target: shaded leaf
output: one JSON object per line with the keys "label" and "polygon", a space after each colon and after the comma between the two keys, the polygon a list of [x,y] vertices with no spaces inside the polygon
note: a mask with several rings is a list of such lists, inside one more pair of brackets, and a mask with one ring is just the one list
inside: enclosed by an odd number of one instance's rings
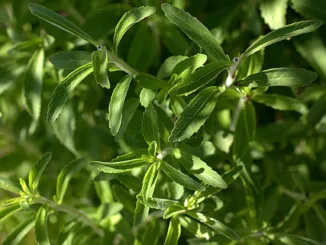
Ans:
{"label": "shaded leaf", "polygon": [[141,87],[149,89],[153,89],[153,90],[165,87],[169,84],[168,83],[149,74],[141,73],[137,75],[135,79],[139,84]]}
{"label": "shaded leaf", "polygon": [[158,71],[157,76],[159,79],[163,79],[168,77],[172,75],[172,72],[176,65],[180,62],[188,58],[186,57],[188,56],[183,56],[179,55],[177,56],[171,56],[169,57],[163,62]]}
{"label": "shaded leaf", "polygon": [[141,129],[143,136],[148,145],[150,145],[153,140],[157,143],[158,151],[160,151],[160,138],[159,125],[157,113],[154,106],[151,103],[145,110],[143,114],[142,124]]}
{"label": "shaded leaf", "polygon": [[168,231],[165,240],[164,245],[177,245],[178,243],[179,238],[181,234],[181,226],[177,217],[178,216],[173,216],[175,217],[172,217],[169,223]]}
{"label": "shaded leaf", "polygon": [[314,126],[319,122],[326,113],[326,97],[324,97],[316,103],[311,107],[307,115],[307,121],[309,125]]}
{"label": "shaded leaf", "polygon": [[176,74],[181,78],[186,78],[196,70],[204,65],[207,60],[207,56],[203,54],[197,54],[193,56],[179,62],[174,68],[172,72],[172,74]]}
{"label": "shaded leaf", "polygon": [[152,220],[147,226],[147,228],[143,236],[142,243],[140,244],[145,245],[154,245],[158,244],[160,231],[160,224],[158,220],[156,219],[152,219]]}
{"label": "shaded leaf", "polygon": [[37,190],[39,181],[42,175],[44,170],[51,159],[52,157],[52,153],[50,152],[48,152],[40,158],[30,171],[29,174],[29,186],[32,191]]}
{"label": "shaded leaf", "polygon": [[91,62],[92,62],[91,55],[91,53],[86,51],[69,51],[65,52],[61,52],[54,54],[49,57],[50,62],[54,65],[55,68],[62,69],[75,69],[79,67],[87,64]]}
{"label": "shaded leaf", "polygon": [[5,206],[7,207],[2,207],[0,210],[0,223],[4,222],[3,221],[22,209],[22,207],[18,204],[13,204],[15,205]]}
{"label": "shaded leaf", "polygon": [[48,235],[47,215],[47,212],[45,208],[44,207],[40,207],[37,213],[36,218],[35,228],[36,240],[39,245],[50,245],[50,243]]}
{"label": "shaded leaf", "polygon": [[107,50],[105,46],[99,46],[97,51],[92,52],[91,59],[92,57],[93,71],[96,82],[102,86],[103,87],[109,89],[110,87],[110,83],[107,72],[108,64]]}
{"label": "shaded leaf", "polygon": [[288,0],[276,0],[272,1],[268,0],[262,0],[260,3],[260,7],[261,15],[263,18],[265,22],[270,28],[272,30],[285,26],[286,22],[286,14],[287,4]]}
{"label": "shaded leaf", "polygon": [[34,226],[35,222],[34,221],[34,217],[33,217],[26,220],[21,223],[11,231],[3,241],[3,245],[15,245],[19,243],[30,231]]}
{"label": "shaded leaf", "polygon": [[103,171],[105,173],[121,173],[130,171],[135,168],[141,167],[147,164],[148,163],[144,161],[143,158],[137,158],[135,159],[122,161],[110,162],[91,161],[90,164],[91,164],[96,167],[99,171]]}
{"label": "shaded leaf", "polygon": [[324,6],[325,2],[322,0],[291,0],[292,5],[291,6],[295,11],[308,18],[317,19],[322,20],[325,25],[326,21],[326,10]]}

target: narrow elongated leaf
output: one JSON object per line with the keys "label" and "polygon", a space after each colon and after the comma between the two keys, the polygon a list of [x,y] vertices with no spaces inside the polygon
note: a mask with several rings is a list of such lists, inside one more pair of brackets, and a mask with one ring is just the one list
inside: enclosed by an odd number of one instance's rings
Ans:
{"label": "narrow elongated leaf", "polygon": [[160,229],[160,224],[158,220],[157,219],[153,219],[147,226],[147,228],[143,236],[142,243],[140,244],[145,245],[156,245],[158,244]]}
{"label": "narrow elongated leaf", "polygon": [[188,77],[184,78],[186,79],[180,83],[179,83],[173,87],[172,88],[169,92],[170,94],[175,95],[188,95],[192,93],[206,85],[214,79],[223,71],[233,63],[223,60],[219,60],[211,63],[198,70]]}
{"label": "narrow elongated leaf", "polygon": [[137,200],[136,204],[135,213],[134,211],[133,225],[136,226],[137,226],[142,223],[147,219],[149,212],[150,208],[149,207],[144,205],[140,200]]}
{"label": "narrow elongated leaf", "polygon": [[150,198],[148,197],[146,202],[144,201],[144,197],[141,195],[137,195],[137,199],[141,201],[144,204],[149,207],[154,209],[165,210],[171,206],[175,204],[177,204],[180,202],[176,201],[167,199],[157,198]]}
{"label": "narrow elongated leaf", "polygon": [[78,85],[81,81],[91,73],[93,69],[92,64],[93,63],[89,63],[87,64],[82,66],[78,68],[65,77],[63,81],[57,86],[52,95],[48,106],[47,121],[48,123],[52,123],[56,120],[65,104],[68,99],[69,95]]}
{"label": "narrow elongated leaf", "polygon": [[249,76],[238,82],[238,85],[252,87],[250,88],[265,86],[305,86],[309,84],[317,78],[317,73],[303,69],[293,68],[275,68],[273,69],[266,70],[259,73],[253,74]]}
{"label": "narrow elongated leaf", "polygon": [[196,177],[204,182],[205,184],[225,189],[227,186],[225,182],[221,176],[203,161],[199,158],[183,150],[176,148],[173,152],[173,156],[180,161],[180,162],[185,169]]}
{"label": "narrow elongated leaf", "polygon": [[272,30],[285,26],[286,22],[286,14],[287,4],[288,0],[272,0],[274,1],[266,0],[262,0],[260,3],[260,7],[261,15],[263,18],[265,22],[270,28]]}
{"label": "narrow elongated leaf", "polygon": [[150,165],[150,166],[146,172],[146,173],[143,179],[142,186],[141,194],[142,194],[144,202],[146,203],[148,199],[152,197],[154,192],[158,176],[159,170],[159,168],[158,163],[154,163]]}
{"label": "narrow elongated leaf", "polygon": [[142,183],[142,179],[138,177],[136,177],[132,175],[122,174],[120,174],[116,176],[117,178],[120,182],[123,185],[127,188],[133,190],[137,193],[140,193],[141,191]]}
{"label": "narrow elongated leaf", "polygon": [[276,94],[271,94],[263,93],[265,94],[261,94],[253,96],[252,99],[256,102],[260,103],[273,108],[277,110],[294,111],[296,111],[302,114],[306,114],[307,112],[307,108],[305,104],[298,100],[294,98],[289,97]]}
{"label": "narrow elongated leaf", "polygon": [[142,6],[144,7],[135,8],[124,14],[116,26],[113,39],[113,48],[116,54],[118,53],[118,46],[122,38],[127,31],[135,24],[145,18],[151,15],[156,11],[155,7],[145,6],[147,7]]}
{"label": "narrow elongated leaf", "polygon": [[105,46],[100,46],[97,51],[92,52],[93,71],[96,82],[102,86],[103,87],[109,89],[110,87],[110,83],[107,72],[108,63],[107,50]]}
{"label": "narrow elongated leaf", "polygon": [[91,52],[81,51],[69,51],[67,52],[61,52],[54,54],[49,57],[50,62],[54,65],[55,68],[62,69],[75,69],[81,66],[89,63],[92,62],[91,56]]}
{"label": "narrow elongated leaf", "polygon": [[312,106],[309,111],[307,115],[307,121],[309,125],[314,126],[317,124],[326,113],[326,97],[324,97]]}
{"label": "narrow elongated leaf", "polygon": [[121,173],[130,171],[135,168],[137,168],[143,166],[147,164],[142,158],[137,158],[135,159],[122,161],[116,162],[107,162],[93,161],[89,163],[96,167],[99,171],[103,171],[105,173]]}
{"label": "narrow elongated leaf", "polygon": [[29,186],[31,190],[37,190],[38,184],[40,179],[42,175],[44,170],[51,159],[52,158],[52,154],[50,151],[43,156],[41,157],[30,171],[29,174]]}
{"label": "narrow elongated leaf", "polygon": [[47,215],[47,212],[45,208],[44,207],[40,207],[37,213],[36,218],[35,228],[36,240],[39,245],[50,245],[50,243],[48,235]]}
{"label": "narrow elongated leaf", "polygon": [[117,85],[113,91],[110,101],[109,110],[109,117],[108,115],[110,131],[113,136],[117,135],[118,132],[120,128],[122,120],[123,108],[125,101],[126,96],[131,82],[132,77],[128,75],[121,79],[121,80]]}
{"label": "narrow elongated leaf", "polygon": [[148,145],[150,145],[152,141],[156,141],[159,152],[160,150],[160,138],[159,123],[157,113],[154,106],[151,103],[146,109],[144,113],[143,112],[142,127],[141,126],[142,130],[141,129],[144,138]]}
{"label": "narrow elongated leaf", "polygon": [[225,60],[225,55],[223,50],[217,41],[209,30],[200,22],[195,18],[188,13],[178,8],[166,3],[162,4],[162,9],[169,20],[179,28],[192,40],[205,50],[209,54],[219,60]]}
{"label": "narrow elongated leaf", "polygon": [[206,225],[205,225],[198,221],[187,216],[178,216],[179,221],[182,227],[183,227],[188,230],[191,234],[194,234],[197,238],[201,238],[206,240],[210,240],[215,234],[216,233],[213,229]]}
{"label": "narrow elongated leaf", "polygon": [[149,74],[141,73],[137,75],[135,79],[139,84],[141,87],[151,89],[157,89],[162,88],[168,86],[168,83]]}
{"label": "narrow elongated leaf", "polygon": [[197,69],[204,65],[207,60],[207,56],[203,54],[197,54],[184,60],[178,63],[174,68],[172,72],[172,74],[176,74],[179,76],[177,77],[185,78],[189,76],[191,74]]}
{"label": "narrow elongated leaf", "polygon": [[134,151],[129,152],[125,154],[115,157],[117,158],[112,159],[111,163],[112,162],[119,162],[128,160],[132,160],[136,158],[141,158],[142,155],[147,153],[148,151],[148,149],[144,148],[142,149],[138,149]]}
{"label": "narrow elongated leaf", "polygon": [[316,19],[322,20],[325,25],[326,21],[326,15],[325,2],[322,0],[291,0],[292,5],[291,6],[295,11],[299,13],[303,16],[307,18]]}
{"label": "narrow elongated leaf", "polygon": [[62,169],[57,179],[56,192],[56,199],[58,203],[62,202],[64,197],[70,181],[73,176],[74,175],[84,166],[86,162],[85,159],[81,158],[82,159],[77,159],[70,162]]}
{"label": "narrow elongated leaf", "polygon": [[6,219],[10,217],[12,215],[21,210],[22,210],[22,207],[18,204],[13,204],[15,205],[5,206],[7,207],[2,207],[0,210],[0,224]]}
{"label": "narrow elongated leaf", "polygon": [[32,117],[34,121],[37,121],[40,115],[41,109],[42,86],[43,82],[43,75],[44,53],[44,49],[40,49],[35,51],[33,55],[29,61],[26,68],[23,88],[24,100],[27,110]]}
{"label": "narrow elongated leaf", "polygon": [[310,20],[306,21],[296,22],[291,24],[275,30],[260,38],[256,41],[242,54],[241,59],[245,58],[265,47],[275,43],[295,36],[314,31],[315,30],[319,27],[321,26],[322,22],[318,20]]}
{"label": "narrow elongated leaf", "polygon": [[163,161],[161,161],[161,168],[170,179],[183,186],[189,189],[197,191],[204,191],[205,189],[205,187],[191,178],[185,174],[184,174],[179,170],[176,169],[169,164]]}
{"label": "narrow elongated leaf", "polygon": [[10,181],[0,177],[0,189],[1,189],[12,192],[17,194],[21,191],[18,186],[17,186]]}
{"label": "narrow elongated leaf", "polygon": [[34,221],[34,217],[33,217],[31,218],[30,218],[21,223],[10,232],[3,242],[3,245],[15,245],[19,243],[27,234],[34,226],[35,222]]}
{"label": "narrow elongated leaf", "polygon": [[182,141],[186,139],[191,137],[195,133],[196,133],[205,122],[213,111],[216,104],[219,93],[217,87],[208,87],[200,92],[200,93],[193,98],[183,111],[180,116],[176,122],[169,138],[169,142],[175,142]]}
{"label": "narrow elongated leaf", "polygon": [[171,56],[166,59],[160,67],[158,71],[157,76],[159,79],[163,79],[168,77],[171,76],[173,70],[178,63],[188,58],[186,57],[188,56],[184,56],[178,55],[180,56]]}
{"label": "narrow elongated leaf", "polygon": [[168,229],[168,232],[165,239],[164,245],[177,245],[178,243],[179,238],[181,234],[181,226],[177,217],[178,216],[175,216],[171,218]]}
{"label": "narrow elongated leaf", "polygon": [[210,227],[215,231],[230,239],[231,240],[238,241],[241,239],[237,233],[221,222],[213,218],[205,216],[205,215],[201,213],[197,213],[193,211],[191,211],[186,214],[188,214],[195,219],[201,222]]}
{"label": "narrow elongated leaf", "polygon": [[83,39],[92,44],[96,47],[98,46],[97,42],[89,35],[74,24],[62,16],[45,7],[42,6],[34,3],[27,4],[32,14],[40,18],[61,29],[65,31]]}
{"label": "narrow elongated leaf", "polygon": [[168,209],[167,208],[163,216],[164,219],[167,219],[174,215],[178,215],[176,214],[186,212],[186,207],[183,206],[179,204],[175,204],[171,205]]}
{"label": "narrow elongated leaf", "polygon": [[323,243],[301,236],[284,233],[274,233],[273,235],[274,239],[278,240],[283,243],[281,244],[290,245],[323,245]]}

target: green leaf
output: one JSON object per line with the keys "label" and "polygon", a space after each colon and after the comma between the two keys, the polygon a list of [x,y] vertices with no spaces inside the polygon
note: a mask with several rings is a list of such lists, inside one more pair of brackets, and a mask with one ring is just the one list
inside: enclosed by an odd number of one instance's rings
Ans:
{"label": "green leaf", "polygon": [[180,203],[177,201],[167,199],[157,198],[150,198],[148,197],[146,202],[144,201],[144,197],[141,195],[137,195],[137,199],[139,200],[145,205],[153,209],[165,210],[171,206],[172,205]]}
{"label": "green leaf", "polygon": [[326,97],[324,97],[321,99],[311,107],[307,115],[307,121],[309,125],[313,127],[318,124],[318,123],[326,113]]}
{"label": "green leaf", "polygon": [[110,83],[107,72],[108,63],[107,50],[105,46],[99,46],[97,51],[92,52],[91,58],[92,56],[93,71],[96,82],[102,86],[103,87],[109,89],[110,87]]}
{"label": "green leaf", "polygon": [[44,207],[40,207],[37,213],[36,218],[35,228],[36,240],[38,244],[39,245],[50,245],[50,243],[48,235],[47,215],[47,212],[45,208]]}
{"label": "green leaf", "polygon": [[142,223],[145,222],[148,216],[150,208],[149,207],[144,205],[140,200],[137,200],[136,205],[135,211],[134,214],[133,225],[136,226],[137,226]]}
{"label": "green leaf", "polygon": [[252,55],[242,61],[241,62],[239,67],[238,68],[238,72],[236,75],[237,80],[240,80],[250,75],[257,73],[261,71],[264,63],[264,49],[261,49]]}
{"label": "green leaf", "polygon": [[122,121],[123,108],[128,90],[132,79],[132,77],[128,75],[126,75],[126,76],[122,78],[114,89],[110,100],[109,109],[109,117],[108,115],[109,125],[110,129],[113,136],[117,135],[118,132],[120,128]]}
{"label": "green leaf", "polygon": [[157,245],[158,243],[160,231],[160,225],[159,220],[153,218],[149,224],[147,224],[147,228],[143,236],[141,245]]}
{"label": "green leaf", "polygon": [[181,78],[185,78],[192,74],[193,72],[204,65],[207,60],[207,56],[203,54],[197,54],[193,56],[179,62],[174,68],[172,72],[172,74],[176,74]]}
{"label": "green leaf", "polygon": [[141,178],[133,176],[134,175],[120,174],[115,177],[120,181],[120,183],[123,185],[127,188],[135,191],[136,193],[140,193],[141,191],[142,183]]}
{"label": "green leaf", "polygon": [[21,223],[11,231],[3,241],[3,245],[15,245],[21,242],[21,241],[30,231],[34,226],[35,222],[34,221],[34,217],[33,217],[26,220]]}
{"label": "green leaf", "polygon": [[213,230],[230,239],[230,240],[239,241],[241,239],[237,233],[219,221],[215,219],[204,215],[205,214],[194,212],[195,211],[191,211],[186,213],[191,216],[193,218],[199,221],[213,229]]}
{"label": "green leaf", "polygon": [[238,85],[252,87],[250,88],[265,86],[305,86],[309,84],[317,78],[317,73],[303,69],[293,68],[276,68],[272,69],[266,70],[259,73],[253,74],[249,76],[238,82]]}
{"label": "green leaf", "polygon": [[279,28],[280,28],[286,25],[286,14],[287,4],[288,0],[272,0],[274,1],[267,0],[264,0],[260,1],[260,7],[261,15],[265,22],[270,28],[272,30]]}
{"label": "green leaf", "polygon": [[24,179],[23,178],[19,178],[20,185],[24,193],[25,194],[20,194],[23,195],[28,194],[26,195],[31,195],[31,192]]}
{"label": "green leaf", "polygon": [[56,193],[56,200],[59,204],[62,203],[64,197],[70,181],[73,176],[84,166],[86,162],[85,159],[81,158],[82,159],[77,159],[70,162],[62,169],[58,177],[57,176]]}
{"label": "green leaf", "polygon": [[215,233],[210,227],[199,222],[198,221],[187,216],[178,216],[179,221],[182,227],[183,227],[193,234],[198,238],[202,238],[206,240],[210,240],[215,234]]}
{"label": "green leaf", "polygon": [[110,162],[91,161],[90,164],[91,164],[96,167],[99,171],[103,171],[105,173],[121,173],[128,172],[135,168],[141,167],[147,164],[142,158],[137,158],[135,159],[122,161]]}
{"label": "green leaf", "polygon": [[175,216],[171,218],[168,229],[167,235],[165,239],[164,245],[177,245],[181,234],[181,226],[177,217],[178,216]]}
{"label": "green leaf", "polygon": [[29,174],[29,186],[32,191],[33,191],[37,190],[39,182],[44,170],[48,164],[52,157],[52,153],[50,152],[48,152],[40,158],[30,171]]}
{"label": "green leaf", "polygon": [[256,125],[256,116],[255,109],[251,102],[247,101],[244,107],[242,107],[240,112],[239,119],[238,119],[235,131],[233,145],[233,151],[236,156],[241,159],[245,153],[246,153],[249,148],[249,142],[250,142],[254,139],[255,135]]}
{"label": "green leaf", "polygon": [[177,84],[173,87],[172,86],[171,90],[168,92],[173,95],[188,95],[192,93],[201,88],[209,83],[214,79],[223,71],[233,63],[223,60],[219,60],[211,63],[198,70],[188,77],[185,78],[182,82]]}
{"label": "green leaf", "polygon": [[150,104],[155,98],[156,97],[156,93],[152,90],[151,89],[143,88],[140,94],[140,102],[143,107],[147,108]]}
{"label": "green leaf", "polygon": [[316,19],[322,20],[325,25],[326,21],[326,10],[324,6],[325,2],[322,0],[291,0],[292,5],[291,6],[295,11],[299,13],[303,16],[307,18]]}
{"label": "green leaf", "polygon": [[145,110],[143,114],[142,124],[141,128],[142,134],[144,138],[148,145],[150,145],[152,141],[156,142],[158,147],[158,151],[160,151],[160,138],[159,125],[157,113],[154,106],[151,103]]}
{"label": "green leaf", "polygon": [[24,100],[25,105],[28,112],[30,114],[34,121],[38,121],[39,115],[40,117],[41,107],[42,92],[43,76],[44,52],[43,48],[35,51],[33,55],[29,61],[27,65],[25,73],[23,90]]}
{"label": "green leaf", "polygon": [[143,178],[141,194],[145,203],[146,203],[149,197],[150,199],[153,195],[155,188],[159,172],[159,167],[158,163],[152,163],[146,172],[144,178]]}
{"label": "green leaf", "polygon": [[199,158],[187,152],[177,148],[176,148],[172,151],[173,155],[189,173],[194,175],[197,178],[203,181],[205,184],[225,189],[227,186],[225,182],[221,176],[203,161]]}
{"label": "green leaf", "polygon": [[141,73],[135,77],[135,79],[139,84],[141,87],[155,90],[156,89],[162,88],[168,86],[168,83],[149,74]]}
{"label": "green leaf", "polygon": [[28,3],[28,7],[32,14],[40,18],[61,29],[65,31],[83,39],[92,44],[96,47],[98,46],[97,42],[90,36],[74,24],[65,18],[49,9],[40,5],[32,3]]}
{"label": "green leaf", "polygon": [[180,170],[176,169],[169,164],[163,161],[161,161],[161,168],[170,179],[183,186],[191,190],[200,191],[204,191],[205,189],[206,188],[199,183],[195,181],[191,178],[185,174],[183,174]]}
{"label": "green leaf", "polygon": [[252,98],[255,102],[260,103],[273,108],[276,110],[295,111],[296,111],[302,114],[306,114],[308,110],[307,109],[306,105],[302,102],[294,98],[289,97],[277,94],[269,94],[265,93],[263,94],[259,94],[252,97]]}
{"label": "green leaf", "polygon": [[91,62],[92,62],[91,55],[91,53],[86,51],[69,51],[65,52],[61,52],[54,54],[49,57],[50,62],[54,65],[55,68],[62,69],[75,69],[79,67],[87,64]]}
{"label": "green leaf", "polygon": [[10,192],[14,193],[19,194],[19,193],[21,190],[14,184],[9,180],[5,179],[1,177],[0,178],[0,189],[3,189]]}
{"label": "green leaf", "polygon": [[156,11],[155,7],[145,6],[147,7],[141,6],[143,7],[135,8],[124,14],[116,26],[113,39],[113,49],[117,55],[118,52],[118,46],[122,38],[127,31],[135,24],[145,18],[151,15]]}
{"label": "green leaf", "polygon": [[187,36],[215,58],[219,60],[225,60],[225,55],[223,50],[210,31],[200,22],[195,18],[188,13],[169,4],[163,3],[161,7],[168,19],[185,33]]}
{"label": "green leaf", "polygon": [[318,20],[310,20],[306,21],[296,22],[291,24],[275,30],[262,37],[257,40],[241,55],[240,59],[243,59],[268,46],[275,43],[295,36],[314,31],[322,25],[322,22]]}
{"label": "green leaf", "polygon": [[186,139],[191,137],[195,133],[196,133],[205,122],[208,118],[214,109],[216,104],[219,93],[217,87],[208,87],[203,90],[196,95],[185,108],[176,122],[169,138],[169,142],[175,142],[182,141]]}
{"label": "green leaf", "polygon": [[171,76],[173,70],[177,64],[184,60],[188,58],[187,56],[183,56],[179,55],[177,56],[171,56],[166,59],[160,67],[158,71],[157,76],[159,79],[163,79]]}
{"label": "green leaf", "polygon": [[174,204],[172,205],[166,209],[165,214],[164,212],[163,218],[166,219],[170,218],[172,216],[176,215],[180,213],[186,212],[186,207],[183,206],[179,204]]}
{"label": "green leaf", "polygon": [[78,68],[65,77],[61,83],[57,86],[52,95],[48,106],[47,121],[49,123],[53,123],[57,118],[60,114],[65,104],[68,99],[69,95],[78,85],[81,81],[91,73],[93,69],[92,64],[93,63],[89,63],[87,64],[82,66]]}
{"label": "green leaf", "polygon": [[281,244],[292,245],[322,245],[324,244],[314,240],[312,240],[312,239],[296,235],[289,234],[285,233],[274,233],[268,237],[273,237],[273,241],[275,239],[281,242],[283,243]]}
{"label": "green leaf", "polygon": [[153,157],[153,158],[157,156],[156,155],[158,150],[158,145],[156,141],[152,141],[149,145],[148,150],[148,156]]}
{"label": "green leaf", "polygon": [[15,205],[5,206],[7,207],[2,207],[0,210],[0,224],[6,219],[8,218],[17,212],[23,209],[22,208],[19,204],[13,204]]}

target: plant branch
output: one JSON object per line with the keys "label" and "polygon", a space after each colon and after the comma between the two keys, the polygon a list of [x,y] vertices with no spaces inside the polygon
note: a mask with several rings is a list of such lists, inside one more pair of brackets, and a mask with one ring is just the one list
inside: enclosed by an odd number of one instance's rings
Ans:
{"label": "plant branch", "polygon": [[236,127],[241,111],[243,108],[243,106],[246,100],[245,97],[241,97],[241,99],[240,97],[234,114],[233,119],[230,126],[230,131],[235,132]]}
{"label": "plant branch", "polygon": [[133,78],[137,76],[138,74],[138,72],[130,66],[124,61],[108,50],[107,53],[109,61],[109,62],[113,63],[122,70],[133,77]]}

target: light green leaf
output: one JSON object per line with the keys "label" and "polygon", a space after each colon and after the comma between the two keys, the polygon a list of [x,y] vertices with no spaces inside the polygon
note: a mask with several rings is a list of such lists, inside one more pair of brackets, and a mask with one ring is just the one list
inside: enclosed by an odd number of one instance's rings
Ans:
{"label": "light green leaf", "polygon": [[118,53],[118,46],[122,38],[127,31],[135,24],[145,18],[151,15],[156,11],[155,7],[145,6],[147,7],[141,6],[143,7],[135,8],[124,14],[116,26],[113,39],[113,48],[116,54]]}
{"label": "light green leaf", "polygon": [[141,73],[137,75],[135,79],[139,84],[141,87],[155,90],[156,89],[162,88],[168,86],[168,83],[149,74]]}
{"label": "light green leaf", "polygon": [[54,54],[49,57],[50,62],[54,65],[55,68],[62,69],[75,69],[79,67],[87,64],[91,62],[92,62],[91,55],[91,53],[86,51],[69,51],[65,52],[61,52]]}
{"label": "light green leaf", "polygon": [[314,126],[318,124],[318,123],[326,113],[326,97],[324,97],[321,99],[312,106],[309,111],[307,115],[307,120],[308,124],[314,127]]}
{"label": "light green leaf", "polygon": [[32,191],[36,191],[37,190],[39,181],[42,175],[44,170],[51,159],[52,157],[52,153],[50,152],[48,152],[40,158],[30,171],[29,174],[29,186]]}
{"label": "light green leaf", "polygon": [[169,142],[175,142],[182,141],[186,139],[191,137],[195,133],[196,133],[205,122],[213,111],[216,104],[219,93],[217,87],[208,87],[203,90],[196,95],[185,108],[176,122],[169,138]]}
{"label": "light green leaf", "polygon": [[83,39],[92,44],[96,47],[98,46],[97,42],[90,36],[74,24],[62,16],[45,7],[42,6],[34,3],[30,3],[29,2],[28,7],[32,14],[40,18],[61,29],[65,31]]}
{"label": "light green leaf", "polygon": [[188,56],[184,56],[178,55],[180,56],[171,56],[166,59],[160,67],[158,71],[157,76],[159,79],[163,79],[168,77],[171,76],[173,70],[178,63],[188,58],[186,57]]}
{"label": "light green leaf", "polygon": [[179,221],[182,227],[183,227],[189,231],[191,233],[198,238],[202,238],[206,240],[210,240],[215,234],[215,232],[210,227],[199,222],[198,221],[187,216],[178,216]]}
{"label": "light green leaf", "polygon": [[275,30],[260,38],[256,41],[241,55],[240,59],[243,59],[268,46],[275,43],[295,36],[314,31],[319,27],[321,26],[322,22],[318,20],[310,20],[306,21],[296,22],[291,24]]}
{"label": "light green leaf", "polygon": [[256,125],[256,116],[255,109],[251,102],[249,100],[241,109],[241,111],[237,123],[234,136],[233,147],[233,151],[236,156],[241,159],[246,152],[249,148],[249,142],[250,142],[254,139],[255,135]]}
{"label": "light green leaf", "polygon": [[203,54],[197,54],[193,56],[179,62],[174,68],[172,72],[172,74],[176,74],[181,78],[185,78],[189,76],[191,74],[197,69],[203,66],[207,60],[207,56]]}
{"label": "light green leaf", "polygon": [[230,239],[230,240],[239,241],[241,239],[237,233],[227,226],[225,225],[221,222],[211,217],[205,216],[204,214],[195,212],[194,211],[187,212],[187,214],[191,216],[193,218],[199,221],[213,229],[213,230]]}
{"label": "light green leaf", "polygon": [[109,162],[92,161],[89,163],[96,167],[99,171],[103,171],[105,173],[121,173],[128,172],[135,168],[141,167],[147,164],[142,158],[134,158],[136,159],[126,160],[125,161]]}
{"label": "light green leaf", "polygon": [[223,71],[233,63],[223,60],[219,60],[211,63],[198,70],[188,77],[185,78],[182,82],[177,84],[173,87],[172,86],[171,90],[168,92],[173,95],[188,95],[192,93],[201,88],[209,83],[214,79]]}
{"label": "light green leaf", "polygon": [[174,96],[172,95],[171,94],[170,99],[171,108],[174,114],[179,118],[184,109],[186,108],[187,104],[182,97],[178,96]]}
{"label": "light green leaf", "polygon": [[0,224],[6,219],[8,218],[17,212],[23,209],[22,208],[19,204],[13,204],[15,205],[5,206],[7,207],[2,207],[0,210]]}
{"label": "light green leaf", "polygon": [[141,194],[145,203],[146,203],[149,197],[150,199],[153,195],[155,188],[159,172],[159,167],[158,163],[152,163],[146,172],[144,178],[143,178]]}
{"label": "light green leaf", "polygon": [[179,204],[174,204],[172,205],[166,209],[165,214],[164,212],[163,218],[166,219],[170,218],[172,216],[177,215],[177,214],[186,212],[186,207],[183,206]]}
{"label": "light green leaf", "polygon": [[241,62],[239,68],[238,66],[238,71],[236,75],[237,80],[240,80],[250,75],[257,73],[261,71],[264,63],[264,49],[261,49],[252,55],[242,61]]}
{"label": "light green leaf", "polygon": [[34,226],[35,222],[34,221],[34,217],[33,217],[26,220],[21,223],[11,231],[3,241],[3,245],[15,245],[19,243],[30,231]]}
{"label": "light green leaf", "polygon": [[308,110],[305,104],[302,102],[294,98],[289,97],[277,94],[271,94],[266,93],[262,94],[258,94],[254,96],[252,96],[252,98],[255,102],[260,103],[273,108],[277,110],[294,111],[296,111],[302,114],[306,114]]}
{"label": "light green leaf", "polygon": [[81,81],[91,73],[93,69],[92,64],[93,63],[88,63],[78,68],[65,77],[63,81],[57,86],[52,95],[48,106],[47,121],[49,123],[53,123],[57,118],[61,112],[65,104],[68,99],[69,95],[78,85]]}
{"label": "light green leaf", "polygon": [[9,180],[5,179],[1,177],[0,178],[0,189],[3,189],[10,192],[14,193],[19,194],[19,193],[21,190],[20,191],[19,187],[14,184]]}
{"label": "light green leaf", "polygon": [[35,228],[36,240],[38,244],[39,245],[50,245],[50,243],[48,235],[47,215],[47,212],[45,208],[44,207],[40,207],[37,213],[36,218]]}
{"label": "light green leaf", "polygon": [[134,214],[133,225],[136,226],[137,226],[142,223],[145,222],[148,216],[150,208],[149,207],[144,205],[140,200],[137,200],[136,205],[135,211]]}
{"label": "light green leaf", "polygon": [[128,90],[132,79],[132,77],[128,75],[127,75],[121,79],[114,89],[110,100],[109,109],[109,117],[108,115],[109,125],[110,129],[113,136],[117,135],[118,132],[120,128],[122,121],[123,108]]}
{"label": "light green leaf", "polygon": [[177,216],[175,216],[171,218],[168,229],[167,235],[165,239],[164,245],[178,245],[178,241],[181,234],[181,226],[179,222],[179,220]]}
{"label": "light green leaf", "polygon": [[317,73],[303,69],[293,68],[274,68],[272,69],[266,70],[259,73],[253,74],[249,76],[238,82],[238,85],[252,87],[250,88],[265,86],[305,86],[309,84],[317,78]]}
{"label": "light green leaf", "polygon": [[93,71],[96,82],[102,86],[103,87],[109,89],[110,87],[110,83],[107,72],[108,64],[107,50],[105,46],[99,46],[97,51],[92,52],[91,58],[92,56]]}
{"label": "light green leaf", "polygon": [[85,159],[81,158],[82,159],[77,159],[70,162],[66,165],[64,167],[57,178],[56,191],[56,200],[59,204],[62,203],[64,197],[70,181],[73,176],[84,166],[86,162]]}
{"label": "light green leaf", "polygon": [[142,134],[144,138],[148,145],[150,145],[153,140],[157,143],[158,151],[160,151],[160,140],[159,123],[157,113],[154,106],[151,103],[145,110],[143,114],[142,124],[141,128]]}
{"label": "light green leaf", "polygon": [[301,236],[284,233],[273,233],[273,234],[269,236],[269,237],[277,240],[287,245],[323,245],[323,243]]}
{"label": "light green leaf", "polygon": [[177,148],[175,148],[173,152],[172,152],[174,157],[176,158],[189,173],[194,175],[197,178],[203,181],[205,184],[225,189],[227,186],[225,182],[221,176],[203,161],[199,158],[187,152]]}
{"label": "light green leaf", "polygon": [[219,60],[225,60],[225,55],[223,50],[210,31],[200,22],[195,18],[188,13],[169,4],[166,3],[162,4],[162,9],[169,20],[184,32],[187,36],[215,58]]}
{"label": "light green leaf", "polygon": [[120,182],[123,185],[128,189],[130,189],[136,192],[136,193],[140,193],[141,191],[142,183],[142,179],[138,177],[136,177],[132,175],[122,174],[118,174],[116,177]]}
{"label": "light green leaf", "polygon": [[177,201],[167,199],[157,198],[150,198],[148,197],[146,202],[144,201],[144,197],[141,195],[137,195],[137,199],[141,201],[144,204],[149,207],[154,209],[165,210],[171,206],[172,205],[180,203]]}
{"label": "light green leaf", "polygon": [[20,185],[22,189],[25,194],[22,195],[28,194],[26,195],[30,195],[32,194],[28,186],[27,185],[27,184],[23,178],[19,178]]}
{"label": "light green leaf", "polygon": [[170,179],[183,186],[191,190],[200,191],[204,191],[205,189],[206,188],[199,183],[195,181],[191,178],[185,174],[184,174],[179,170],[173,167],[169,164],[163,161],[161,161],[161,168]]}
{"label": "light green leaf", "polygon": [[44,52],[43,48],[35,51],[33,55],[29,61],[26,68],[24,80],[23,93],[24,103],[26,104],[26,108],[29,113],[34,121],[38,121],[39,115],[40,117],[41,107],[42,92],[43,76]]}
{"label": "light green leaf", "polygon": [[326,21],[326,15],[325,2],[322,0],[291,0],[292,5],[291,6],[295,11],[299,13],[303,16],[307,18],[316,19],[322,20],[325,25]]}
{"label": "light green leaf", "polygon": [[265,22],[270,28],[272,30],[285,26],[286,22],[286,14],[287,4],[288,0],[264,0],[260,1],[260,7],[261,15]]}
{"label": "light green leaf", "polygon": [[145,88],[143,88],[140,94],[140,102],[143,107],[147,108],[151,102],[155,99],[156,95],[156,94],[153,90]]}

